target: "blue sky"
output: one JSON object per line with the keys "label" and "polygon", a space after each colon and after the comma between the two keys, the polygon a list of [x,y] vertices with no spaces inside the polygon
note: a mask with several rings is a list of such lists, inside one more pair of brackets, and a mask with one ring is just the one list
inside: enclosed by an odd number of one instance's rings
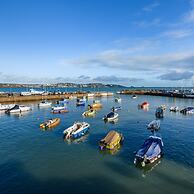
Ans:
{"label": "blue sky", "polygon": [[114,83],[119,84],[139,86],[194,86],[194,1],[190,0],[98,0],[7,0],[0,0],[0,82],[50,83],[63,82],[79,82],[83,83],[92,82]]}

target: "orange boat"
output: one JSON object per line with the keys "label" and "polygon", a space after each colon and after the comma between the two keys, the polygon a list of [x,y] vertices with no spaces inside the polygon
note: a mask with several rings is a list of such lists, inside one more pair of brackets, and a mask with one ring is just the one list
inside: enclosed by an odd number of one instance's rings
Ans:
{"label": "orange boat", "polygon": [[93,104],[90,105],[92,109],[97,109],[102,108],[102,103],[101,105],[100,101],[96,100],[94,100]]}
{"label": "orange boat", "polygon": [[44,129],[53,128],[57,126],[60,122],[60,118],[53,118],[55,119],[50,119],[47,121],[41,124],[40,123],[40,128]]}

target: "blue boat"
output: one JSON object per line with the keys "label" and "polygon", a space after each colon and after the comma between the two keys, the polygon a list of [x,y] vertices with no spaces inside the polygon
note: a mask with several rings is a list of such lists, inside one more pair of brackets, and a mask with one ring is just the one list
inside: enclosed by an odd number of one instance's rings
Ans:
{"label": "blue boat", "polygon": [[162,107],[158,107],[156,110],[155,114],[156,118],[163,118],[164,116],[164,109],[163,111]]}
{"label": "blue boat", "polygon": [[73,125],[65,130],[64,131],[63,133],[65,138],[68,139],[75,139],[79,138],[83,136],[89,131],[90,125],[88,123],[84,122],[75,122]]}
{"label": "blue boat", "polygon": [[150,136],[144,143],[136,154],[135,156],[134,163],[136,165],[141,164],[142,168],[143,167],[147,164],[153,163],[162,157],[163,153],[163,142],[161,138],[159,137],[154,136]]}

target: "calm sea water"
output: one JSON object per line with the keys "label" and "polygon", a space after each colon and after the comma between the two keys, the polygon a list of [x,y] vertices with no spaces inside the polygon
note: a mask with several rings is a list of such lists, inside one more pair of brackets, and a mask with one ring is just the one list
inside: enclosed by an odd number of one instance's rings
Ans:
{"label": "calm sea water", "polygon": [[[98,112],[95,118],[82,118],[81,113],[87,108],[75,106],[75,100],[70,101],[68,106],[70,111],[69,113],[58,115],[52,115],[49,108],[44,108],[38,109],[37,104],[27,104],[32,107],[32,111],[21,115],[6,115],[1,112],[0,120],[0,194],[35,194],[44,193],[48,194],[67,193],[78,194],[113,193],[162,194],[166,193],[175,194],[194,194],[194,116],[184,116],[179,113],[171,113],[167,110],[164,118],[161,122],[161,129],[156,135],[163,137],[165,155],[157,164],[149,168],[144,169],[136,168],[133,164],[134,155],[133,152],[138,149],[151,132],[146,129],[146,125],[155,118],[154,114],[155,110],[158,105],[166,104],[168,108],[173,105],[181,107],[194,105],[194,100],[180,99],[162,97],[146,96],[140,96],[136,99],[131,99],[130,96],[121,96],[122,100],[122,109],[119,113],[120,117],[116,124],[106,123],[102,122],[102,117],[109,112],[111,107],[119,104],[114,102],[114,97],[105,98],[101,98],[104,107]],[[117,130],[123,134],[125,138],[124,143],[116,153],[103,153],[98,150],[98,141],[106,135],[111,129]],[[83,121],[90,122],[91,128],[90,133],[86,136],[78,141],[70,143],[63,140],[63,130],[70,126],[76,121]],[[49,131],[40,131],[39,124],[43,121],[57,116],[61,118],[61,122],[59,126]],[[147,111],[137,109],[137,104],[147,100],[150,104],[150,109]]]}

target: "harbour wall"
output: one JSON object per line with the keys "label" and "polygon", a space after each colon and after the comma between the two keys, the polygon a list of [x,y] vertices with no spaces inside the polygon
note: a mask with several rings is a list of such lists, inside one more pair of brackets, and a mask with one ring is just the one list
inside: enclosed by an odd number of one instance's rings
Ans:
{"label": "harbour wall", "polygon": [[55,100],[68,99],[77,98],[86,97],[91,98],[93,97],[112,96],[115,94],[111,93],[77,93],[67,93],[63,94],[59,94],[41,95],[36,95],[22,96],[18,94],[12,95],[4,95],[0,96],[0,103],[5,103],[22,102],[33,101],[50,100]]}

